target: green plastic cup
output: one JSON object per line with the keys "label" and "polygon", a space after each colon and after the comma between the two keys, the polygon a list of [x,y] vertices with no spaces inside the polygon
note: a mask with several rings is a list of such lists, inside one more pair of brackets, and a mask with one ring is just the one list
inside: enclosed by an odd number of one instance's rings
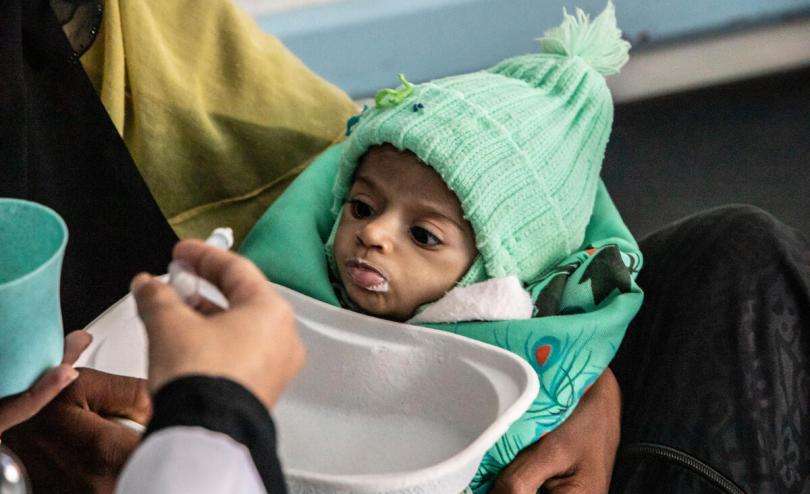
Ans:
{"label": "green plastic cup", "polygon": [[59,294],[61,267],[68,235],[67,228],[61,217],[51,209],[36,203],[18,199],[0,198],[0,398],[22,392],[29,388],[44,371],[60,362],[63,354],[63,333]]}

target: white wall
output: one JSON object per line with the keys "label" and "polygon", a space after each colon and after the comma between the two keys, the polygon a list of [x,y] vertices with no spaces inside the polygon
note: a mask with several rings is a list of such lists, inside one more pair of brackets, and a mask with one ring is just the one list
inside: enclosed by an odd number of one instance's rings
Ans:
{"label": "white wall", "polygon": [[[276,35],[311,68],[355,97],[372,96],[378,89],[399,84],[397,74],[403,73],[413,82],[485,68],[506,57],[538,50],[536,38],[549,28],[560,23],[563,5],[571,11],[577,6],[594,15],[604,8],[606,0],[236,0],[251,12],[264,30]],[[635,85],[653,82],[658,85],[651,89],[634,87],[622,97],[628,99],[660,92],[701,85],[701,80],[716,82],[757,74],[810,62],[810,24],[810,0],[615,0],[619,27],[634,46],[628,70],[641,67],[641,71],[632,72]],[[679,73],[668,73],[666,66],[655,61],[665,59],[658,55],[667,55],[669,62],[679,61]],[[758,32],[769,29],[767,35],[739,39],[739,33]],[[704,49],[713,49],[711,58],[702,56]],[[724,38],[734,38],[738,44],[723,43]],[[785,18],[800,18],[800,22],[785,22]],[[643,68],[635,59],[644,60]],[[670,85],[666,79],[675,77]]]}

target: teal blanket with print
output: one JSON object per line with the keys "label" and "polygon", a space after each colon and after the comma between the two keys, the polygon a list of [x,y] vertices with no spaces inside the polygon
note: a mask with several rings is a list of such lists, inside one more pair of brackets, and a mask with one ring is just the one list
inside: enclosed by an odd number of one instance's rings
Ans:
{"label": "teal blanket with print", "polygon": [[[523,449],[560,424],[570,415],[584,391],[598,378],[614,356],[629,323],[640,307],[644,295],[634,281],[643,261],[637,244],[622,221],[605,188],[600,181],[592,216],[581,248],[527,287],[535,304],[534,317],[524,320],[430,324],[425,326],[462,335],[509,350],[529,362],[539,375],[540,388],[532,406],[486,454],[471,484],[474,493],[486,492],[497,474]],[[256,263],[272,281],[333,305],[341,306],[331,284],[323,247],[337,218],[331,213],[332,187],[343,146],[339,144],[325,151],[289,187],[255,225],[241,246],[239,251]]]}

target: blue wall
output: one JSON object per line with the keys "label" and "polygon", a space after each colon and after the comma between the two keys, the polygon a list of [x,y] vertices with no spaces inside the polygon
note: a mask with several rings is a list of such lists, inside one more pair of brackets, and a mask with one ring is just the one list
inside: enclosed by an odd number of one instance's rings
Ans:
{"label": "blue wall", "polygon": [[[314,70],[356,97],[373,95],[379,88],[397,86],[397,73],[403,72],[413,82],[486,67],[506,57],[536,50],[538,45],[534,40],[546,29],[560,23],[562,5],[572,12],[577,5],[594,16],[604,8],[605,0],[554,1],[550,0],[351,0],[270,16],[258,16],[257,21],[264,30],[276,35]],[[615,0],[620,28],[637,48],[647,44],[776,20],[783,17],[810,14],[810,0]]]}

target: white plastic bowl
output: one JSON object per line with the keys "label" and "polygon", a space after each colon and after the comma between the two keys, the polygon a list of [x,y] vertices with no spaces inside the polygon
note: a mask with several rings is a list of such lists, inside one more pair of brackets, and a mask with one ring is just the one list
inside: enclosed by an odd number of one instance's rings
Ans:
{"label": "white plastic bowl", "polygon": [[[292,494],[405,493],[459,494],[471,480],[484,453],[532,403],[539,384],[533,369],[520,358],[504,350],[449,333],[369,317],[325,304],[280,286],[274,286],[295,308],[299,330],[308,350],[307,366],[289,387],[273,411],[280,437],[280,455]],[[131,296],[124,297],[89,326],[95,340],[77,364],[123,375],[146,376],[146,338]]]}

